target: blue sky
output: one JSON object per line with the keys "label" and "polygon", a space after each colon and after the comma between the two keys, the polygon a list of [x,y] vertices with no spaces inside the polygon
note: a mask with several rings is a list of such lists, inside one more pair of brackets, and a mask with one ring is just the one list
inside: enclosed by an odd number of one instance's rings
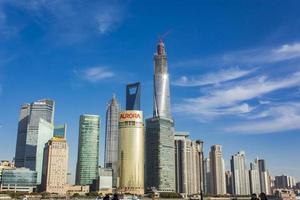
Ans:
{"label": "blue sky", "polygon": [[253,161],[256,156],[266,159],[268,167],[273,175],[288,174],[300,180],[300,159],[298,154],[300,137],[300,26],[299,1],[163,1],[84,1],[30,0],[26,1],[8,0],[0,0],[0,155],[0,159],[10,159],[14,156],[20,104],[44,98],[50,98],[56,100],[55,124],[68,123],[68,140],[70,148],[70,170],[74,174],[77,152],[78,127],[79,115],[84,113],[101,114],[101,163],[104,146],[104,128],[106,103],[115,92],[123,108],[125,104],[125,84],[141,80],[142,88],[142,107],[147,118],[152,114],[152,92],[153,56],[159,36],[166,34],[164,38],[167,51],[171,81],[171,95],[172,111],[178,131],[189,131],[191,138],[204,140],[206,156],[211,145],[222,144],[228,170],[230,156],[241,150],[246,150],[247,162]]}

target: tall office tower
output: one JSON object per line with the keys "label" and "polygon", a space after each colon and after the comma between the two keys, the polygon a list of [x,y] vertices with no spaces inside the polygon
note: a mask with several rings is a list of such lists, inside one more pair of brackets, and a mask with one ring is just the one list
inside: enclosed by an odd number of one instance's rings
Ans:
{"label": "tall office tower", "polygon": [[98,178],[98,170],[99,148],[99,138],[100,120],[100,116],[94,115],[85,114],[80,116],[79,129],[78,152],[77,164],[76,169],[76,185],[90,185],[95,183]]}
{"label": "tall office tower", "polygon": [[18,128],[18,134],[17,139],[15,159],[16,163],[16,167],[25,167],[35,171],[37,171],[37,184],[41,184],[42,165],[43,161],[44,147],[48,140],[52,138],[53,134],[53,130],[54,112],[55,104],[53,100],[46,99],[44,100],[39,100],[30,104],[24,104],[21,108],[19,121]]}
{"label": "tall office tower", "polygon": [[45,146],[44,155],[43,169],[42,184],[42,191],[48,192],[51,193],[56,193],[60,195],[65,195],[66,193],[67,180],[68,168],[68,147],[66,139],[62,137],[53,137],[52,139],[48,141],[47,145]]}
{"label": "tall office tower", "polygon": [[219,195],[221,195],[226,194],[226,190],[225,175],[224,161],[222,155],[222,146],[220,145],[215,145],[211,147],[210,156],[210,164],[211,178],[212,194]]}
{"label": "tall office tower", "polygon": [[225,171],[225,175],[226,189],[226,193],[229,194],[233,194],[233,188],[232,179],[232,175],[231,171]]}
{"label": "tall office tower", "polygon": [[249,195],[250,193],[249,178],[248,171],[246,166],[245,157],[245,152],[243,151],[241,151],[231,157],[231,168],[233,184],[233,193],[236,195]]}
{"label": "tall office tower", "polygon": [[112,168],[113,172],[113,186],[116,187],[117,185],[117,178],[118,158],[118,150],[119,142],[118,144],[119,136],[118,121],[120,108],[117,100],[115,94],[114,96],[114,93],[112,98],[108,104],[106,114],[106,119],[105,140],[105,150],[104,159],[105,167],[108,168]]}
{"label": "tall office tower", "polygon": [[263,159],[258,159],[257,163],[258,163],[259,172],[260,180],[261,192],[263,192],[267,194],[271,194],[270,187],[269,174],[267,169],[265,160]]}
{"label": "tall office tower", "polygon": [[142,111],[137,110],[133,111],[125,111],[120,113],[119,122],[120,141],[119,146],[119,176],[120,178],[119,183],[118,192],[123,193],[137,194],[141,195],[144,194],[144,132],[143,115]]}
{"label": "tall office tower", "polygon": [[259,169],[258,165],[258,161],[256,158],[253,163],[252,161],[250,164],[249,177],[250,189],[250,191],[251,195],[253,193],[260,194],[261,189],[260,182]]}
{"label": "tall office tower", "polygon": [[126,110],[140,110],[140,103],[141,89],[140,84],[139,82],[135,82],[137,83],[129,84],[126,87]]}
{"label": "tall office tower", "polygon": [[211,176],[210,165],[210,160],[209,158],[205,158],[204,161],[204,193],[207,194],[212,194]]}
{"label": "tall office tower", "polygon": [[175,164],[174,143],[174,123],[171,116],[170,109],[170,102],[169,79],[167,64],[167,59],[164,45],[161,40],[157,46],[157,52],[154,57],[154,100],[153,117],[146,120],[146,148],[145,183],[147,188],[155,188],[159,191],[171,192],[175,192],[175,169],[174,162]]}
{"label": "tall office tower", "polygon": [[199,140],[195,141],[188,139],[188,133],[176,133],[175,138],[175,159],[176,181],[176,191],[186,196],[196,194],[200,194],[201,191],[203,191],[203,142]]}
{"label": "tall office tower", "polygon": [[64,125],[55,126],[54,129],[53,137],[62,138],[66,138],[67,124],[62,124]]}
{"label": "tall office tower", "polygon": [[153,115],[157,117],[171,118],[170,105],[170,97],[169,78],[167,62],[167,55],[166,53],[164,44],[162,40],[160,40],[157,46],[157,52],[154,57],[154,66],[155,64],[154,71],[154,102]]}

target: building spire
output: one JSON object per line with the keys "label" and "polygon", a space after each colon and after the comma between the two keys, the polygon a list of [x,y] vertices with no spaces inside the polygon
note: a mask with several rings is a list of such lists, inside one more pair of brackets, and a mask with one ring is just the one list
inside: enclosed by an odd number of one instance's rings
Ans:
{"label": "building spire", "polygon": [[160,38],[157,46],[157,55],[165,55],[166,54],[165,49],[165,48],[162,38]]}

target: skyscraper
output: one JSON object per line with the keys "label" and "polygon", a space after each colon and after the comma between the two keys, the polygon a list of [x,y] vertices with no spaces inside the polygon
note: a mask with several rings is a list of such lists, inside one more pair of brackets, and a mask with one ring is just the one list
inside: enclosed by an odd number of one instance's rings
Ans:
{"label": "skyscraper", "polygon": [[43,159],[44,147],[48,140],[52,138],[53,134],[53,127],[55,104],[53,100],[46,99],[44,100],[39,100],[30,104],[26,104],[22,105],[20,115],[18,127],[18,134],[17,139],[15,161],[16,159],[16,167],[25,167],[37,171],[37,184],[41,184],[41,179],[42,167]]}
{"label": "skyscraper", "polygon": [[254,193],[259,194],[261,190],[260,181],[259,169],[258,164],[258,159],[255,159],[253,163],[252,161],[250,164],[249,177],[250,192],[251,194]]}
{"label": "skyscraper", "polygon": [[204,161],[204,193],[207,194],[212,194],[211,176],[210,162],[210,158],[205,158]]}
{"label": "skyscraper", "polygon": [[104,159],[105,167],[108,168],[112,168],[113,172],[113,186],[116,187],[117,185],[117,176],[118,156],[118,148],[119,144],[118,141],[119,136],[118,121],[120,108],[117,100],[115,94],[114,96],[114,93],[112,98],[108,104],[106,114],[105,145],[105,150]]}
{"label": "skyscraper", "polygon": [[128,110],[120,113],[119,122],[120,139],[119,150],[119,175],[120,179],[119,183],[118,192],[123,193],[137,194],[141,195],[144,194],[144,130],[143,115],[142,111],[134,110]]}
{"label": "skyscraper", "polygon": [[258,159],[258,164],[260,180],[261,192],[263,192],[267,194],[270,194],[271,192],[270,185],[269,174],[267,169],[265,160],[263,159]]}
{"label": "skyscraper", "polygon": [[96,182],[98,178],[98,170],[99,148],[99,140],[100,118],[98,115],[91,115],[85,114],[80,116],[79,129],[78,152],[77,164],[76,169],[76,185],[90,185]]}
{"label": "skyscraper", "polygon": [[126,110],[140,110],[140,99],[141,89],[140,84],[139,82],[135,82],[137,83],[129,84],[126,87]]}
{"label": "skyscraper", "polygon": [[188,138],[188,133],[176,133],[175,138],[175,156],[176,178],[176,192],[183,194],[186,196],[200,194],[201,191],[203,191],[203,142],[199,140],[193,141]]}
{"label": "skyscraper", "polygon": [[233,189],[233,193],[236,195],[248,195],[250,194],[249,177],[249,176],[245,161],[245,153],[246,152],[242,151],[232,156],[231,161],[231,166]]}
{"label": "skyscraper", "polygon": [[174,123],[171,117],[170,110],[170,102],[169,79],[166,53],[164,45],[161,40],[157,46],[157,52],[154,57],[154,94],[153,117],[146,120],[146,146],[145,183],[147,188],[155,188],[160,191],[164,191],[175,192],[175,169],[174,162],[175,164],[174,143]]}
{"label": "skyscraper", "polygon": [[226,193],[225,173],[224,160],[222,156],[222,146],[220,145],[215,145],[211,147],[210,156],[210,161],[211,181],[211,186],[212,194],[219,195],[227,194]]}
{"label": "skyscraper", "polygon": [[68,146],[65,138],[61,137],[53,137],[52,139],[48,141],[47,145],[45,146],[44,155],[43,169],[42,184],[42,190],[46,192],[53,193],[57,193],[61,195],[65,195],[66,193],[67,180],[68,168]]}
{"label": "skyscraper", "polygon": [[169,82],[169,78],[167,60],[167,55],[166,53],[164,44],[162,40],[160,40],[157,46],[157,52],[154,57],[154,66],[155,64],[154,71],[154,102],[153,115],[157,117],[171,118],[170,105],[170,95]]}
{"label": "skyscraper", "polygon": [[226,189],[226,193],[229,194],[233,194],[233,188],[232,179],[232,175],[231,171],[225,171],[225,175]]}

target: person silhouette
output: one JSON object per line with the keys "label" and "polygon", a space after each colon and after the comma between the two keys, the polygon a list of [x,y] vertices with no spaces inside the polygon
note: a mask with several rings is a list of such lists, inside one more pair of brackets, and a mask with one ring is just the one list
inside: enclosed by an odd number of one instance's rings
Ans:
{"label": "person silhouette", "polygon": [[108,194],[107,193],[103,199],[104,200],[110,200],[110,198]]}
{"label": "person silhouette", "polygon": [[118,195],[116,194],[114,194],[112,200],[119,200],[118,197]]}
{"label": "person silhouette", "polygon": [[260,192],[259,198],[260,196],[260,200],[268,200],[266,194],[262,192],[261,194]]}
{"label": "person silhouette", "polygon": [[251,194],[251,200],[258,200],[257,195],[258,194],[255,193]]}

